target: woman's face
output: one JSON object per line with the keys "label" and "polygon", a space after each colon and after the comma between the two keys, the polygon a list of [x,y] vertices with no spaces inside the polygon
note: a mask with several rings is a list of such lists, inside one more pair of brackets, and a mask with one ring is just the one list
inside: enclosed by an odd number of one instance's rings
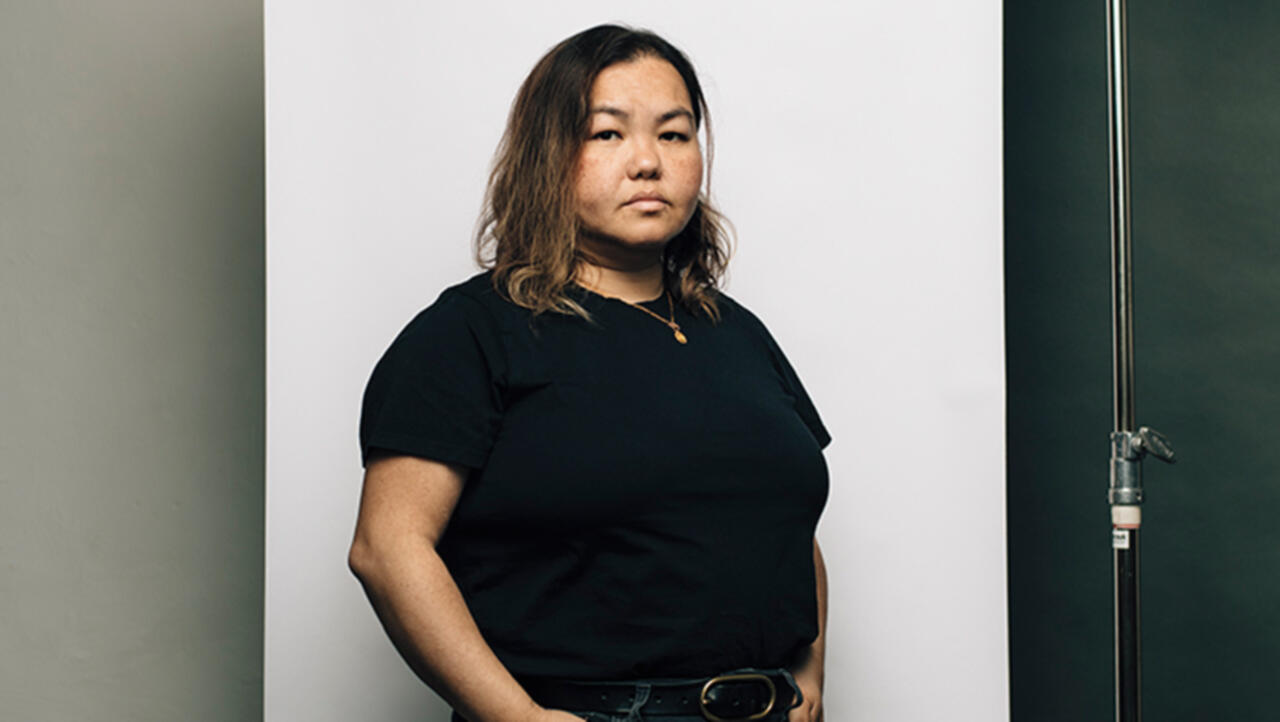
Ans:
{"label": "woman's face", "polygon": [[646,56],[607,67],[599,73],[591,88],[589,130],[577,160],[575,184],[576,210],[584,232],[579,242],[588,254],[602,260],[619,255],[659,253],[664,245],[684,228],[695,210],[702,178],[702,159],[688,90],[676,69],[665,60]]}

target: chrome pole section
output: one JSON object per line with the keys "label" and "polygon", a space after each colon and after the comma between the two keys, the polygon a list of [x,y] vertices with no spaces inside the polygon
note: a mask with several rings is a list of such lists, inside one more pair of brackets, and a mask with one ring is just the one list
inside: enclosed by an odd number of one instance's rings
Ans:
{"label": "chrome pole section", "polygon": [[1141,468],[1135,454],[1129,454],[1134,423],[1133,392],[1131,234],[1127,78],[1127,12],[1125,0],[1108,0],[1108,63],[1111,239],[1112,243],[1112,274],[1114,426],[1112,436],[1111,476],[1112,534],[1114,589],[1114,647],[1115,702],[1116,722],[1141,722],[1139,569],[1138,544],[1142,499]]}
{"label": "chrome pole section", "polygon": [[1133,396],[1133,344],[1132,265],[1127,78],[1128,74],[1126,0],[1108,0],[1109,92],[1110,200],[1112,244],[1113,300],[1113,351],[1114,425],[1115,431],[1131,431],[1135,429]]}
{"label": "chrome pole section", "polygon": [[1143,495],[1141,459],[1148,453],[1171,463],[1175,456],[1165,437],[1146,427],[1135,430],[1134,395],[1132,252],[1131,238],[1128,107],[1127,13],[1125,0],[1108,0],[1108,57],[1111,238],[1112,242],[1112,273],[1114,426],[1110,438],[1111,453],[1109,502],[1111,506],[1114,590],[1114,630],[1115,718],[1117,722],[1141,722],[1140,534]]}

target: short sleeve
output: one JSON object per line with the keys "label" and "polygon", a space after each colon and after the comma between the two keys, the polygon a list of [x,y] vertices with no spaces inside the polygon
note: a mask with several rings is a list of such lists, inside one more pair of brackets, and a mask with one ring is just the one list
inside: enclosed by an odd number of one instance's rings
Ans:
{"label": "short sleeve", "polygon": [[831,437],[820,417],[816,408],[792,366],[779,346],[770,339],[775,364],[795,399],[795,407],[798,414],[809,429],[821,449],[829,445]]}
{"label": "short sleeve", "polygon": [[788,391],[794,399],[794,405],[797,413],[810,431],[820,448],[825,448],[831,442],[831,438],[815,406],[804,387],[798,375],[782,350],[765,326],[755,315],[747,311],[748,316],[766,343],[774,366]]}
{"label": "short sleeve", "polygon": [[395,339],[374,368],[363,397],[359,431],[362,460],[366,464],[373,448],[477,468],[484,466],[501,420],[499,381],[505,367],[500,334],[489,311],[477,300],[456,291],[446,291],[436,302],[416,316]]}

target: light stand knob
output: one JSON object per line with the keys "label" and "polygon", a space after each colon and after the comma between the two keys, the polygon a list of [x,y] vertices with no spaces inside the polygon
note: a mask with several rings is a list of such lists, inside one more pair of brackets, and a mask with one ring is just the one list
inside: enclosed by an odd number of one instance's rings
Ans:
{"label": "light stand knob", "polygon": [[1144,426],[1139,429],[1136,436],[1132,438],[1132,443],[1141,458],[1143,454],[1148,453],[1168,463],[1176,463],[1175,454],[1171,444],[1167,438],[1156,430]]}

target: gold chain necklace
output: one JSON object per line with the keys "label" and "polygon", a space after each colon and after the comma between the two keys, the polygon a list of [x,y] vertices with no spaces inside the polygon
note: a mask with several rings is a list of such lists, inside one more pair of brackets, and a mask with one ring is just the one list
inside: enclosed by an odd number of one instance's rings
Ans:
{"label": "gold chain necklace", "polygon": [[681,344],[687,344],[688,340],[681,330],[680,326],[674,319],[674,306],[669,292],[663,292],[668,301],[670,319],[665,318],[643,306],[620,298],[617,299],[649,315],[668,326],[673,332],[675,340]]}

